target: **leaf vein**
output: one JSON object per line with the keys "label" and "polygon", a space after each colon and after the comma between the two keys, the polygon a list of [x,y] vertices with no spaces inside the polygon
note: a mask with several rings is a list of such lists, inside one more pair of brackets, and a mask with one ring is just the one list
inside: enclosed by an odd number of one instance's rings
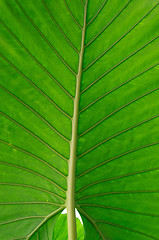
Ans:
{"label": "leaf vein", "polygon": [[14,238],[8,240],[15,240],[26,239],[26,237],[19,237],[21,238],[16,238],[12,239]]}
{"label": "leaf vein", "polygon": [[19,102],[27,108],[32,112],[39,118],[50,128],[63,139],[68,142],[70,141],[63,135],[52,126],[48,121],[37,112],[31,107],[20,99],[14,94],[10,92],[10,91],[0,84],[0,88],[3,90]]}
{"label": "leaf vein", "polygon": [[104,223],[115,227],[122,228],[122,229],[137,233],[141,235],[143,235],[152,239],[159,240],[159,238],[154,237],[148,234],[135,230],[121,225],[106,221],[98,220],[94,221],[97,223]]}
{"label": "leaf vein", "polygon": [[49,194],[54,196],[64,201],[65,201],[65,198],[62,197],[57,194],[56,194],[45,189],[30,185],[24,184],[14,183],[0,182],[0,185],[4,185],[8,186],[6,185],[10,186],[21,187],[34,189],[39,191],[49,193]]}
{"label": "leaf vein", "polygon": [[102,240],[106,240],[102,233],[96,224],[96,222],[82,209],[78,206],[77,209],[80,210],[78,211],[82,213],[84,217],[86,217],[87,220],[94,226],[96,230],[99,234],[102,239]]}
{"label": "leaf vein", "polygon": [[82,5],[85,6],[85,4],[84,4],[83,0],[81,0]]}
{"label": "leaf vein", "polygon": [[73,20],[80,29],[82,30],[82,27],[73,15],[66,1],[67,0],[64,0],[65,5],[67,9],[70,14],[70,16],[71,16]]}
{"label": "leaf vein", "polygon": [[73,49],[78,53],[80,52],[77,50],[77,49],[68,38],[62,29],[59,25],[58,23],[53,16],[51,12],[47,6],[44,0],[41,0],[48,13],[53,21],[55,23],[57,27],[60,31],[66,40]]}
{"label": "leaf vein", "polygon": [[32,204],[46,204],[50,205],[61,206],[61,204],[50,202],[0,202],[0,205],[23,205],[27,204],[25,205]]}
{"label": "leaf vein", "polygon": [[159,115],[155,115],[157,116],[154,116],[141,122],[134,125],[115,134],[108,138],[95,145],[79,156],[79,158],[80,158],[87,154],[93,150],[100,146],[106,142],[124,133],[137,127],[142,125],[143,124],[144,124],[152,120],[154,120],[154,119],[159,117]]}
{"label": "leaf vein", "polygon": [[142,215],[155,217],[159,217],[159,215],[155,214],[146,213],[135,211],[125,209],[116,207],[109,206],[103,205],[84,203],[85,204],[80,204],[80,206],[95,207],[99,208],[103,208],[107,209],[116,210],[118,211],[131,213],[136,214]]}
{"label": "leaf vein", "polygon": [[[38,65],[39,65],[42,70],[56,83],[67,95],[68,96],[72,99],[73,99],[73,96],[60,84],[48,70],[34,57],[31,53],[22,43],[15,35],[6,25],[2,20],[0,20],[3,25],[14,38],[20,45],[31,57],[37,64]],[[2,57],[4,58],[3,55]],[[5,59],[7,59],[6,57]]]}
{"label": "leaf vein", "polygon": [[39,157],[21,148],[16,146],[1,139],[0,138],[0,143],[2,143],[9,146],[9,147],[17,149],[17,150],[22,152],[34,158],[43,163],[52,169],[65,178],[68,176],[65,175],[60,171],[56,168],[54,167],[50,164],[46,162],[46,161]]}
{"label": "leaf vein", "polygon": [[113,92],[126,84],[138,77],[150,70],[159,65],[159,63],[156,64],[150,67],[136,75],[122,83],[112,89],[96,99],[88,105],[82,109],[81,109],[80,113],[84,112],[84,111],[100,100],[109,94]]}
{"label": "leaf vein", "polygon": [[132,0],[129,0],[123,8],[113,17],[109,23],[105,25],[101,31],[91,40],[87,43],[85,47],[88,47],[101,33],[115,20],[122,12],[129,4],[129,2],[130,4]]}
{"label": "leaf vein", "polygon": [[103,196],[107,195],[122,194],[148,194],[159,193],[159,190],[141,190],[139,191],[120,191],[120,192],[118,191],[110,192],[95,194],[90,195],[79,198],[78,201],[79,201],[90,198]]}
{"label": "leaf vein", "polygon": [[116,180],[127,177],[132,176],[139,174],[145,173],[153,171],[159,170],[159,167],[155,168],[153,168],[139,171],[131,173],[118,176],[110,178],[97,181],[93,183],[89,184],[86,186],[77,191],[76,193],[79,193],[85,190],[86,189],[91,187],[97,184],[103,183],[109,181]]}
{"label": "leaf vein", "polygon": [[28,219],[37,218],[43,218],[46,216],[27,216],[29,217],[25,217],[12,220],[0,223],[0,226],[3,225],[15,222]]}
{"label": "leaf vein", "polygon": [[69,66],[63,58],[52,45],[50,42],[44,35],[40,30],[33,22],[24,9],[21,5],[18,0],[15,0],[15,1],[23,13],[32,25],[37,31],[45,41],[48,45],[58,57],[68,69],[72,72],[75,77],[76,75],[76,74],[73,69]]}
{"label": "leaf vein", "polygon": [[65,208],[63,207],[62,207],[58,209],[53,212],[45,217],[45,218],[32,232],[27,236],[26,240],[29,240],[33,235],[36,231],[38,231],[41,226],[45,223],[52,217],[59,213],[59,212],[63,212],[61,211]]}
{"label": "leaf vein", "polygon": [[17,165],[6,162],[0,161],[0,164],[2,164],[16,168],[26,171],[33,174],[34,175],[38,176],[43,179],[44,179],[49,182],[51,183],[61,190],[61,191],[66,192],[66,190],[64,189],[56,183],[50,179],[46,177],[41,174],[38,173],[38,172],[30,170],[30,169]]}
{"label": "leaf vein", "polygon": [[92,23],[102,10],[108,1],[109,0],[105,0],[102,5],[98,10],[96,14],[91,18],[93,19],[89,19],[91,20],[87,23],[87,27]]}
{"label": "leaf vein", "polygon": [[44,141],[39,137],[28,129],[26,128],[22,125],[4,113],[2,112],[0,112],[0,114],[4,116],[4,117],[8,119],[14,123],[18,126],[20,127],[27,132],[36,139],[52,151],[57,155],[67,162],[68,162],[68,159],[62,155],[57,151],[53,148],[47,143]]}
{"label": "leaf vein", "polygon": [[[94,60],[82,71],[84,71],[91,67],[95,62],[105,55],[105,53],[106,53],[110,50],[121,40],[130,32],[144,19],[146,18],[144,17],[147,17],[152,11],[153,10],[157,7],[159,3],[157,4],[145,15],[132,27],[124,34],[114,43],[107,49]],[[151,41],[154,41],[157,37],[158,39],[158,36],[156,37],[145,45],[141,48],[141,49],[146,46],[151,43]],[[140,49],[138,50],[136,51],[140,51]]]}
{"label": "leaf vein", "polygon": [[150,94],[158,90],[159,90],[159,86],[158,88],[156,88],[148,92],[147,92],[144,94],[140,96],[135,99],[134,99],[127,103],[122,106],[109,114],[105,117],[99,121],[91,127],[79,135],[79,137],[80,137],[84,135],[94,128],[100,124],[108,118],[110,117],[119,111],[133,103]]}
{"label": "leaf vein", "polygon": [[159,142],[156,142],[149,144],[136,148],[121,154],[107,160],[98,164],[95,166],[89,169],[77,176],[77,179],[81,177],[86,174],[87,174],[92,171],[97,169],[99,167],[107,163],[117,159],[124,156],[128,154],[135,153],[133,152],[138,151],[148,147],[151,147],[156,145],[159,144]]}
{"label": "leaf vein", "polygon": [[151,40],[135,51],[122,60],[118,63],[116,64],[104,73],[94,81],[86,88],[81,92],[84,92],[93,85],[109,73],[117,67],[119,66],[127,60],[142,50],[157,39],[159,38],[159,36],[154,37],[152,40]]}

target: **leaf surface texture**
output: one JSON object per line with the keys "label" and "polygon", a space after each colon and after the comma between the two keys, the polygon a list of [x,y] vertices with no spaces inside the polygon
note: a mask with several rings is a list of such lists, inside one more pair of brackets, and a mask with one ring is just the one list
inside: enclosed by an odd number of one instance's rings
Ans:
{"label": "leaf surface texture", "polygon": [[0,213],[0,240],[37,239],[49,240],[53,239],[53,228],[60,214],[65,207],[67,195],[67,182],[70,153],[70,143],[72,136],[72,121],[79,66],[79,54],[81,50],[81,41],[84,22],[84,9],[86,9],[86,22],[80,91],[78,119],[76,163],[76,185],[75,189],[76,206],[83,219],[85,231],[85,240],[142,240],[159,239],[159,87],[159,27],[159,0],[122,0],[87,0],[60,0],[56,1],[42,0],[33,1],[11,0],[0,0],[1,28],[1,39],[0,114]]}

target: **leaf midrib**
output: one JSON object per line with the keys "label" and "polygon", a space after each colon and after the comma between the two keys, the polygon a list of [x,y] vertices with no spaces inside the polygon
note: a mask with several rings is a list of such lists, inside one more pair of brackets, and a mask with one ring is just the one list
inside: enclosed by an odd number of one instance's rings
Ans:
{"label": "leaf midrib", "polygon": [[74,101],[74,109],[72,121],[72,136],[70,144],[70,157],[68,165],[69,171],[68,179],[67,184],[67,202],[66,200],[67,212],[68,232],[68,239],[72,240],[76,240],[77,238],[76,222],[75,209],[76,205],[75,192],[76,169],[77,153],[78,130],[79,109],[79,104],[81,91],[80,90],[81,86],[81,82],[83,67],[83,61],[85,45],[84,46],[85,40],[86,26],[87,10],[88,0],[86,0],[86,2],[84,8],[84,18],[82,32],[81,45],[81,49],[79,54],[79,58],[78,73],[76,77],[76,91]]}

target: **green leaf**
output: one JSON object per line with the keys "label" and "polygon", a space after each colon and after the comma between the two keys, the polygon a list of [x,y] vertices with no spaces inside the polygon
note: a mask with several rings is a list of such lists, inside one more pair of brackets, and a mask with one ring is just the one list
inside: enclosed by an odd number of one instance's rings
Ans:
{"label": "green leaf", "polygon": [[140,240],[159,239],[159,104],[159,64],[158,60],[159,52],[159,0],[152,0],[97,0],[62,0],[54,1],[46,0],[28,1],[18,0],[0,0],[1,28],[1,52],[0,103],[0,240],[36,239],[53,240],[53,232],[59,232],[61,239],[66,238],[67,232],[61,232],[58,221],[63,222],[66,230],[66,218],[59,214],[67,207],[68,239],[73,240],[82,238],[76,229],[75,207],[83,218],[85,235],[84,240]]}
{"label": "green leaf", "polygon": [[[67,220],[67,215],[65,214],[61,214],[60,217],[58,213],[55,218],[50,218],[50,219],[41,225],[41,227],[39,227],[35,233],[30,239],[33,240],[41,239],[44,240],[53,240],[51,239],[58,240],[66,240],[68,239]],[[80,221],[80,220],[76,218],[78,240],[83,240],[84,238],[84,231],[83,226]],[[54,231],[53,229],[54,227]]]}
{"label": "green leaf", "polygon": [[[59,217],[54,229],[53,235],[53,239],[58,240],[62,240],[60,239],[67,240],[68,238],[67,221],[67,215],[65,214],[61,214],[60,217]],[[77,235],[79,240],[83,240],[84,238],[84,234],[83,227],[79,219],[77,217],[76,219],[77,231]]]}

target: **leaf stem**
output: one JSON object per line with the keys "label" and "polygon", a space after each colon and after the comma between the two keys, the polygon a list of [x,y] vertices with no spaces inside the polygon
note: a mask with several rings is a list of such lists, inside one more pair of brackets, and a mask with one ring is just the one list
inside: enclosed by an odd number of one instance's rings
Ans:
{"label": "leaf stem", "polygon": [[78,73],[76,79],[76,92],[74,102],[74,112],[72,122],[72,138],[70,144],[70,152],[69,167],[68,184],[67,199],[66,204],[67,208],[67,212],[68,232],[68,239],[71,240],[76,240],[77,238],[76,220],[75,211],[75,187],[76,171],[77,151],[77,144],[78,134],[77,136],[78,124],[79,111],[80,91],[81,81],[83,66],[84,45],[86,28],[86,20],[87,8],[88,0],[86,0],[86,3],[84,9],[84,22],[82,30],[81,50],[79,54],[79,60]]}

